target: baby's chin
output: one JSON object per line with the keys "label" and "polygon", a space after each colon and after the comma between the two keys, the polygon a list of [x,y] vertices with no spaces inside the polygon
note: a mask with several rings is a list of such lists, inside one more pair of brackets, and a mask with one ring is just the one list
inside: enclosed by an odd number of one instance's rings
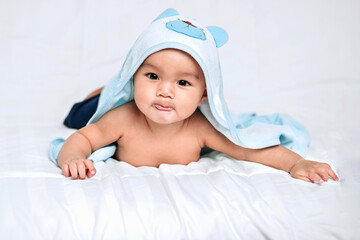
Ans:
{"label": "baby's chin", "polygon": [[150,117],[152,118],[147,118],[152,122],[156,124],[163,125],[163,126],[170,125],[176,125],[183,122],[184,120],[185,119],[180,119],[176,118],[176,119],[171,118],[157,117]]}
{"label": "baby's chin", "polygon": [[168,126],[172,125],[176,126],[183,123],[186,118],[179,117],[176,115],[176,111],[172,110],[174,111],[169,112],[159,113],[150,115],[145,115],[146,119],[152,123],[164,126]]}

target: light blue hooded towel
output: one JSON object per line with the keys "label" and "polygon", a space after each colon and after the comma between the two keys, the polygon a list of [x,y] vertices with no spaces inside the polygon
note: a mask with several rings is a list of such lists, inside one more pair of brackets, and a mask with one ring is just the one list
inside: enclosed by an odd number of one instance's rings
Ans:
{"label": "light blue hooded towel", "polygon": [[[242,114],[238,115],[230,113],[225,102],[223,95],[222,77],[217,49],[226,43],[228,37],[225,31],[218,27],[205,27],[193,19],[179,15],[175,9],[168,9],[152,22],[150,26],[140,35],[129,52],[121,70],[104,88],[101,93],[97,109],[93,117],[89,120],[88,124],[94,123],[107,112],[123,104],[133,100],[133,75],[146,58],[157,51],[170,48],[181,50],[191,55],[201,67],[205,77],[208,98],[199,108],[204,115],[213,126],[235,144],[248,148],[258,149],[281,144],[302,156],[306,155],[309,145],[309,136],[305,129],[289,117],[277,114],[264,116],[257,116],[253,114]],[[108,160],[115,152],[117,145],[113,144],[95,151],[89,158],[94,162]],[[51,142],[49,154],[51,161],[57,164],[57,156],[65,140],[58,138]]]}

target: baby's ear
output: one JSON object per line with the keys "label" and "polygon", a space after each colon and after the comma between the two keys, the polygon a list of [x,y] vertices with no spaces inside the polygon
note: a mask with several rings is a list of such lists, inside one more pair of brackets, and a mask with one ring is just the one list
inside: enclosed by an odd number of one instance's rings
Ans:
{"label": "baby's ear", "polygon": [[172,8],[169,8],[162,13],[154,20],[153,21],[153,22],[163,18],[174,16],[178,16],[179,14],[176,10]]}
{"label": "baby's ear", "polygon": [[198,106],[201,106],[208,98],[207,94],[207,90],[205,89],[203,94],[202,98],[201,98],[199,103]]}
{"label": "baby's ear", "polygon": [[227,32],[223,29],[219,27],[214,26],[210,26],[206,28],[210,31],[210,32],[214,39],[216,44],[217,49],[218,48],[224,45],[228,40],[228,36]]}

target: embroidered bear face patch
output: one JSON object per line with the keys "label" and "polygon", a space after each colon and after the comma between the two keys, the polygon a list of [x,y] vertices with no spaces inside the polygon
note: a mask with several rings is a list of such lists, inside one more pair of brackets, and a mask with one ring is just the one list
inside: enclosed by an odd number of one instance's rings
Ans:
{"label": "embroidered bear face patch", "polygon": [[166,22],[166,27],[171,30],[188,36],[192,37],[197,39],[206,40],[206,37],[204,31],[200,28],[197,27],[191,23],[191,22],[178,19],[178,20],[171,21],[167,23]]}

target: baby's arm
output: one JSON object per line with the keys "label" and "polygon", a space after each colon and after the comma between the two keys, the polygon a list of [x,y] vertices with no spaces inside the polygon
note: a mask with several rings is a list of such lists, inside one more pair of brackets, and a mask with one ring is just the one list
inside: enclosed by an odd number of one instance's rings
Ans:
{"label": "baby's arm", "polygon": [[120,138],[121,135],[116,125],[115,126],[117,116],[119,115],[116,110],[114,110],[106,114],[97,122],[87,126],[77,131],[68,138],[61,149],[58,156],[58,164],[63,173],[66,177],[72,176],[73,179],[85,179],[86,175],[90,178],[95,175],[96,171],[91,160],[87,159],[91,154],[91,153],[100,148],[116,141]]}
{"label": "baby's arm", "polygon": [[272,167],[289,172],[292,177],[303,180],[309,182],[315,182],[322,183],[328,180],[330,176],[333,180],[337,181],[338,177],[327,163],[322,163],[303,159],[301,156],[290,150],[280,145],[276,146],[261,149],[244,149],[244,156],[245,160],[256,162]]}
{"label": "baby's arm", "polygon": [[92,149],[91,145],[86,136],[82,134],[79,130],[70,136],[66,141],[61,149],[59,153],[57,162],[59,166],[62,170],[63,175],[67,177],[72,176],[73,179],[78,179],[76,178],[85,179],[86,174],[89,178],[95,175],[96,171],[91,160],[86,158],[92,153]]}
{"label": "baby's arm", "polygon": [[309,182],[315,182],[321,183],[328,180],[330,176],[333,180],[337,181],[339,179],[328,164],[303,159],[301,156],[290,150],[280,145],[261,149],[248,149],[236,145],[219,132],[209,123],[205,123],[201,128],[204,144],[211,148],[224,153],[238,160],[245,160],[259,163],[278,169],[283,170],[290,173],[292,177]]}

